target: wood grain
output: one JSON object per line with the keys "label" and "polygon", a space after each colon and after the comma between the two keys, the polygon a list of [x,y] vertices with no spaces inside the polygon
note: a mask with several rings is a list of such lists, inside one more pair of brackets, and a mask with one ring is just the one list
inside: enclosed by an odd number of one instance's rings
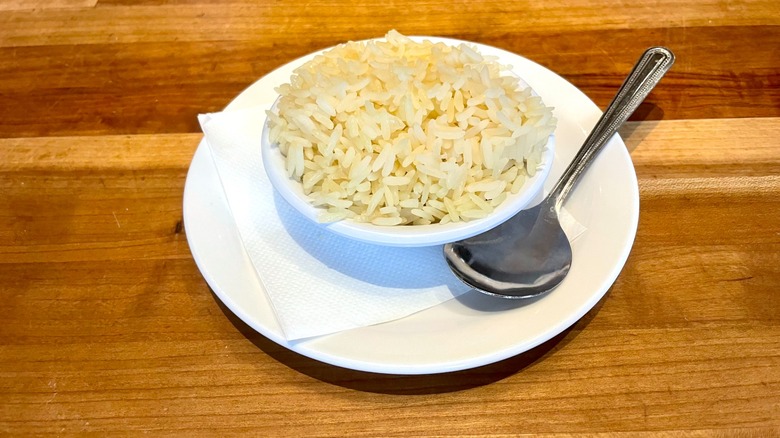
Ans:
{"label": "wood grain", "polygon": [[[394,26],[373,25],[374,33],[361,33],[353,29],[335,34],[333,28],[302,29],[292,21],[288,27],[306,35],[271,32],[265,38],[256,38],[266,30],[240,30],[239,22],[252,27],[266,22],[278,24],[268,10],[281,14],[284,8],[203,6],[199,9],[164,6],[171,15],[166,20],[150,13],[162,14],[156,7],[105,7],[92,12],[63,10],[7,17],[7,26],[0,26],[0,95],[6,104],[0,107],[0,137],[27,136],[197,132],[196,113],[219,110],[250,84],[277,67],[310,52],[352,39],[380,36]],[[543,64],[580,88],[601,107],[605,107],[640,53],[652,44],[672,47],[679,59],[668,76],[642,107],[635,119],[679,119],[729,117],[780,117],[780,70],[777,66],[780,28],[772,19],[777,4],[773,3],[741,7],[754,19],[747,26],[724,26],[695,19],[686,25],[607,28],[591,28],[582,22],[557,28],[529,27],[527,15],[509,10],[499,16],[513,18],[511,33],[494,26],[481,30],[459,25],[446,29],[395,25],[403,32],[453,37],[500,47]],[[28,38],[41,38],[61,25],[70,36],[79,31],[66,24],[78,18],[81,29],[110,33],[84,35],[85,40],[67,42],[56,33],[48,40],[26,40],[15,32],[29,32]],[[185,33],[204,31],[196,19],[215,25],[227,19],[221,15],[237,9],[227,25],[219,28],[237,35],[224,35],[213,29],[202,36]],[[25,24],[24,20],[42,20],[53,23],[42,32]],[[141,30],[150,19],[171,28],[147,32]],[[606,3],[596,12],[614,21],[625,19],[605,11]],[[343,14],[370,13],[354,5]],[[109,23],[107,17],[123,23],[121,27]],[[204,18],[181,14],[204,14]],[[135,41],[130,36],[151,40]]]}
{"label": "wood grain", "polygon": [[[484,368],[439,376],[409,377],[376,375],[333,368],[282,349],[249,329],[214,299],[190,258],[180,224],[180,203],[184,175],[199,135],[159,135],[7,139],[0,142],[4,198],[0,246],[0,295],[4,298],[6,318],[0,328],[0,430],[11,433],[126,431],[193,433],[221,430],[276,435],[450,435],[515,433],[673,431],[685,425],[708,431],[750,430],[757,435],[776,432],[780,391],[780,304],[776,290],[780,271],[780,213],[773,207],[780,192],[776,171],[780,158],[774,147],[749,148],[777,135],[777,118],[749,122],[752,135],[725,141],[714,125],[726,132],[744,127],[740,119],[632,122],[626,142],[633,147],[642,196],[642,217],[635,247],[623,272],[605,300],[569,332],[530,352]],[[748,152],[732,162],[732,170],[713,173],[704,157],[727,156],[735,149]],[[654,169],[671,161],[674,165],[668,176]]]}
{"label": "wood grain", "polygon": [[3,195],[0,199],[0,234],[10,244],[0,246],[0,259],[18,262],[68,262],[164,257],[191,258],[183,234],[181,206],[187,166],[200,139],[200,135],[148,136],[126,136],[14,139],[0,140],[0,170],[4,176],[0,183]]}
{"label": "wood grain", "polygon": [[0,5],[0,11],[38,11],[46,9],[82,9],[96,6],[99,0],[4,0]]}
{"label": "wood grain", "polygon": [[[780,436],[780,147],[780,3],[771,0],[618,2],[610,0],[368,2],[205,0],[12,0],[0,4],[0,406],[0,436],[105,435],[445,436]],[[428,376],[381,375],[335,368],[288,351],[248,328],[213,296],[191,256],[182,219],[182,194],[190,160],[201,138],[195,115],[220,109],[252,82],[294,58],[344,41],[380,36],[393,27],[407,34],[453,37],[496,46],[532,59],[563,76],[604,108],[638,55],[649,45],[669,45],[678,62],[621,132],[634,161],[640,189],[641,214],[637,236],[627,263],[605,298],[569,330],[529,352],[478,369]]]}
{"label": "wood grain", "polygon": [[[622,127],[620,133],[634,160],[638,176],[649,183],[660,178],[704,178],[717,184],[724,177],[755,177],[780,175],[780,163],[777,152],[778,140],[780,133],[780,118],[677,120],[659,122],[649,121],[639,123],[629,122]],[[729,183],[723,182],[722,186],[727,188]]]}
{"label": "wood grain", "polygon": [[[185,8],[175,2],[149,5],[127,5],[115,6],[100,1],[98,7],[79,10],[45,10],[35,15],[11,10],[6,16],[1,45],[24,46],[154,42],[185,40],[189,41],[244,40],[261,35],[279,40],[306,40],[322,34],[343,35],[351,39],[382,36],[387,29],[396,28],[406,34],[423,27],[431,35],[449,35],[461,33],[467,28],[482,35],[504,35],[531,26],[543,31],[563,31],[573,28],[584,30],[612,30],[638,28],[660,28],[779,25],[778,4],[771,0],[747,0],[728,2],[717,0],[702,1],[688,7],[677,0],[660,0],[652,7],[639,3],[624,3],[617,7],[613,1],[573,2],[558,0],[538,4],[501,1],[471,2],[464,0],[426,2],[423,13],[400,2],[381,3],[370,1],[343,2],[337,8],[329,1],[310,1],[302,8],[293,0],[270,2],[230,2],[229,6],[204,2],[188,3]],[[67,24],[77,19],[81,24],[76,30]],[[673,9],[675,14],[659,14],[659,10]],[[154,29],[146,29],[149,22],[157,23]],[[106,22],[114,24],[107,33]],[[321,26],[320,21],[326,21],[329,26]]]}

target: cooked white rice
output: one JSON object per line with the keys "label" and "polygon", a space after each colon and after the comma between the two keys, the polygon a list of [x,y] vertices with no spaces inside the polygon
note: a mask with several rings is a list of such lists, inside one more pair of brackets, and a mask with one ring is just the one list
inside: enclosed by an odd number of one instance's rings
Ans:
{"label": "cooked white rice", "polygon": [[301,183],[315,205],[324,208],[319,220],[327,222],[349,218],[378,225],[425,224],[463,221],[485,217],[511,193],[517,193],[528,176],[533,176],[539,164],[543,148],[557,123],[551,111],[529,88],[522,89],[516,76],[503,73],[506,68],[480,54],[475,48],[465,44],[455,47],[428,41],[416,42],[392,30],[384,40],[345,43],[317,56],[294,71],[290,82],[277,88],[280,97],[274,111],[268,111],[271,142],[276,143],[285,157],[287,174]]}

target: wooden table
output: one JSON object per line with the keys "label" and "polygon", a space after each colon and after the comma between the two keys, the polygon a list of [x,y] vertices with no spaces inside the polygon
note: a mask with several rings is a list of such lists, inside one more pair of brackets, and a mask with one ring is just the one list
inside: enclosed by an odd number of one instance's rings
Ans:
{"label": "wooden table", "polygon": [[[780,436],[780,3],[774,0],[614,2],[607,0],[366,2],[206,0],[6,0],[0,3],[0,383],[0,435],[142,432],[176,435],[242,433],[261,436],[356,435],[386,436],[593,433],[657,436],[661,433]],[[564,76],[603,108],[643,49],[660,43],[675,51],[678,62],[622,132],[634,160],[640,186],[641,216],[635,244],[624,270],[603,300],[570,330],[527,353],[477,369],[431,376],[391,376],[340,369],[295,354],[258,335],[220,304],[197,269],[187,245],[182,218],[182,194],[188,165],[201,138],[195,115],[218,110],[257,78],[301,55],[351,39],[378,37],[393,27],[406,34],[447,36],[498,46],[537,61]]]}

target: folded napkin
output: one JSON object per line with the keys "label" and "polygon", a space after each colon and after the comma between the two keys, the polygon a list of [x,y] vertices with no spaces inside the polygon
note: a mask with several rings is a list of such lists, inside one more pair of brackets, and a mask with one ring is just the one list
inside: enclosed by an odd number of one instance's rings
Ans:
{"label": "folded napkin", "polygon": [[[397,248],[367,244],[336,235],[301,215],[276,194],[264,170],[260,151],[262,130],[266,119],[265,112],[272,104],[252,108],[200,115],[199,120],[218,172],[227,200],[245,249],[271,302],[279,324],[288,340],[307,338],[399,319],[451,299],[470,290],[452,274],[443,258],[441,246],[414,248]],[[571,218],[563,228],[575,239],[585,228]]]}

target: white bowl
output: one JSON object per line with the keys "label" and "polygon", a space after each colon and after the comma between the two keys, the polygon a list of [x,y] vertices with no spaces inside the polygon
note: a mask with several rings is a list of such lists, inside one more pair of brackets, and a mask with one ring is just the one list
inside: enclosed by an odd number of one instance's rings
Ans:
{"label": "white bowl", "polygon": [[300,182],[288,177],[285,170],[285,158],[279,149],[278,145],[270,142],[268,121],[266,120],[262,136],[262,158],[265,170],[276,191],[292,206],[299,212],[316,224],[342,236],[370,243],[389,246],[413,247],[439,245],[464,239],[486,231],[502,223],[525,208],[534,205],[542,199],[543,186],[552,166],[555,142],[554,135],[550,135],[543,151],[540,165],[535,175],[527,179],[518,193],[509,195],[505,201],[498,205],[492,213],[485,218],[442,224],[382,226],[347,219],[329,223],[322,223],[317,219],[323,210],[312,205]]}
{"label": "white bowl", "polygon": [[[485,218],[442,224],[382,226],[347,219],[330,223],[322,223],[317,219],[323,210],[312,205],[300,182],[288,177],[285,170],[285,158],[276,144],[272,144],[269,139],[269,124],[266,118],[262,135],[262,158],[265,170],[272,184],[278,193],[299,212],[314,222],[332,232],[357,240],[387,246],[415,247],[438,245],[461,240],[484,232],[502,223],[520,211],[541,201],[544,183],[551,170],[554,157],[555,138],[553,133],[548,137],[548,141],[542,153],[541,161],[535,175],[527,179],[518,193],[508,195],[507,199],[496,207],[492,213]],[[529,84],[511,70],[503,73],[517,76],[519,86],[530,88]],[[276,111],[277,100],[271,110]],[[532,95],[539,96],[532,88]]]}

